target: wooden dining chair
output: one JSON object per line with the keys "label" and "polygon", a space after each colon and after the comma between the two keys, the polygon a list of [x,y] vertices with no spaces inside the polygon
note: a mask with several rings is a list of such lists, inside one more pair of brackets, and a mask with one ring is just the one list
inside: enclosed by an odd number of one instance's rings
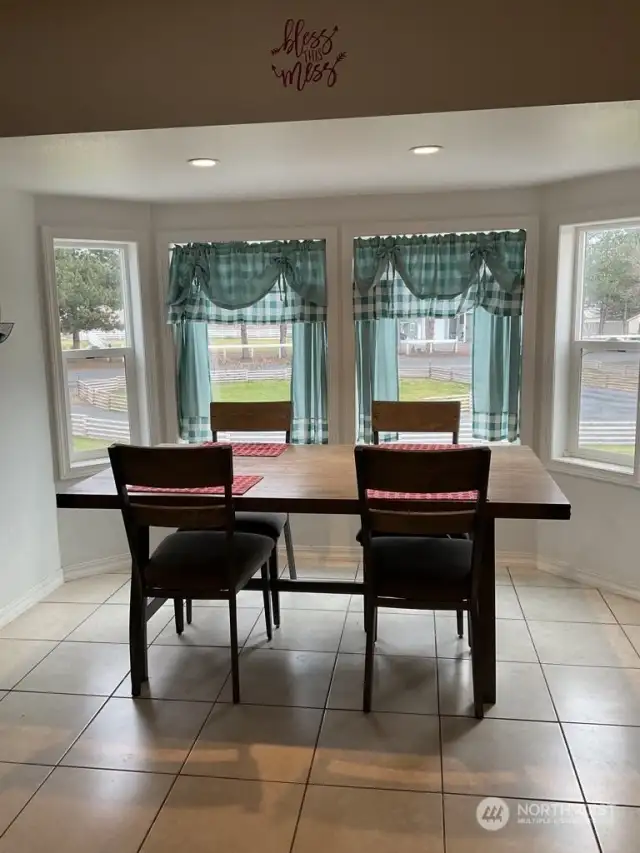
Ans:
{"label": "wooden dining chair", "polygon": [[[432,433],[450,434],[452,443],[457,446],[459,436],[461,405],[459,401],[425,401],[372,401],[372,427],[374,444],[379,444],[379,432]],[[458,637],[464,637],[464,613],[460,611],[456,613]]]}
{"label": "wooden dining chair", "polygon": [[436,433],[450,434],[454,445],[458,443],[461,407],[460,401],[372,401],[372,427],[374,444],[379,444],[379,432]]}
{"label": "wooden dining chair", "polygon": [[[139,697],[143,682],[148,681],[146,623],[147,598],[173,598],[178,631],[183,631],[183,600],[215,599],[228,600],[229,608],[232,681],[234,704],[240,699],[236,595],[260,569],[267,636],[271,639],[272,631],[268,564],[275,545],[273,538],[236,530],[232,497],[233,467],[231,447],[142,447],[114,445],[108,449],[132,559],[129,634],[132,694]],[[149,550],[149,527],[179,528],[177,532],[170,533],[150,555]],[[223,494],[175,493],[176,489],[200,490],[208,487],[221,487]],[[152,493],[157,489],[172,490],[172,493]]]}
{"label": "wooden dining chair", "polygon": [[[391,448],[358,446],[354,449],[363,540],[364,595],[366,643],[363,711],[371,710],[374,648],[378,607],[469,611],[475,716],[482,719],[483,708],[481,676],[483,656],[483,615],[478,604],[491,451],[485,447],[436,451],[396,450]],[[452,499],[402,499],[402,494],[437,494],[471,492],[465,501]],[[470,538],[448,538],[448,534],[467,534]]]}
{"label": "wooden dining chair", "polygon": [[[215,402],[210,405],[210,421],[213,440],[218,441],[218,432],[284,432],[286,444],[290,443],[291,431],[292,407],[290,401],[279,401],[275,402]],[[289,574],[292,580],[297,577],[289,514],[261,512],[236,512],[236,529],[268,536],[276,542],[284,532]],[[277,562],[277,548],[272,559]]]}

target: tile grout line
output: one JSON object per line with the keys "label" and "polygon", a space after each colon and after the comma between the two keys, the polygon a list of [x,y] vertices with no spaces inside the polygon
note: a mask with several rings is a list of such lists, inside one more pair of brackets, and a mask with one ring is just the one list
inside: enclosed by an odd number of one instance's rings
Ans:
{"label": "tile grout line", "polygon": [[[539,653],[529,626],[529,621],[525,618],[525,622],[542,674],[557,720],[561,735],[580,793],[581,793],[587,817],[599,853],[603,853],[602,847],[600,841],[588,804],[584,789],[563,727],[553,694],[549,685],[542,661],[540,659]],[[516,595],[520,604],[520,600],[516,589]]]}
{"label": "tile grout line", "polygon": [[[141,853],[142,849],[154,826],[163,808],[174,788],[195,746],[212,714],[220,695],[231,674],[228,674],[221,686],[211,706],[209,713],[207,714],[183,760],[181,765],[166,793],[145,834],[136,852]],[[239,647],[238,652],[239,659],[242,651]],[[231,661],[229,665],[231,668]]]}
{"label": "tile grout line", "polygon": [[[18,691],[19,684],[27,678],[32,673],[34,669],[42,663],[57,649],[67,640],[67,637],[83,624],[88,619],[95,614],[100,607],[104,605],[105,601],[103,604],[98,604],[93,611],[74,628],[69,632],[60,640],[25,640],[28,642],[53,642],[55,643],[54,647],[47,652],[47,654],[24,674],[14,686],[8,689],[7,694],[14,691],[19,692],[47,692],[45,691]],[[39,602],[42,603],[49,603],[56,604],[65,602]],[[18,638],[1,638],[4,639],[20,639]],[[69,694],[73,696],[78,694]],[[72,605],[74,602],[70,602]],[[75,602],[78,603],[83,604],[80,602]],[[86,694],[90,695],[94,694]]]}
{"label": "tile grout line", "polygon": [[[329,680],[323,708],[317,734],[301,799],[300,806],[292,835],[289,853],[293,853],[304,806],[318,747],[322,732],[327,712],[330,709],[327,707],[337,667],[337,663],[340,652],[340,648],[346,627],[347,622],[348,610],[344,614],[343,624],[336,650],[332,671]],[[354,580],[357,573],[357,568],[354,574]]]}
{"label": "tile grout line", "polygon": [[[45,765],[31,765],[34,766],[41,766],[49,768],[49,771],[33,793],[6,826],[3,832],[0,832],[0,840],[4,837],[11,827],[32,801],[43,786],[57,768],[57,766]],[[22,764],[11,762],[4,762],[6,763],[17,764],[17,766],[25,766]]]}
{"label": "tile grout line", "polygon": [[[163,801],[155,815],[138,849],[138,853],[141,851],[161,811],[176,783],[188,761],[199,739],[217,704],[220,704],[219,699],[230,676],[229,673],[221,686],[208,714],[207,714],[194,739]],[[330,691],[338,655],[338,650],[335,651],[334,662],[325,700],[323,714],[319,728],[306,782],[304,784],[304,789],[291,843],[292,850],[298,825],[301,815],[311,770],[315,756],[315,751],[318,743],[326,709],[326,705]],[[252,632],[262,615],[262,611],[256,618],[256,621],[247,635],[247,639],[238,653],[239,659],[246,646],[246,644]],[[345,611],[342,629],[338,648],[340,643],[346,622],[346,611]],[[188,773],[183,775],[190,778],[203,778],[201,777],[190,777]],[[206,778],[217,778],[215,777],[203,777]]]}
{"label": "tile grout line", "polygon": [[440,791],[442,823],[442,837],[443,853],[446,853],[447,844],[446,839],[446,821],[444,791],[444,758],[443,753],[442,720],[440,694],[440,678],[437,654],[436,616],[434,610],[433,617],[434,643],[436,654],[435,662],[436,684],[437,711],[438,719],[438,737],[440,757],[441,793]]}
{"label": "tile grout line", "polygon": [[[59,758],[55,765],[36,765],[39,766],[46,766],[51,767],[51,771],[47,774],[45,778],[25,804],[22,809],[18,812],[5,829],[5,830],[0,836],[3,837],[19,816],[34,798],[40,789],[51,776],[55,770],[61,766],[61,762],[69,751],[88,727],[106,703],[107,699],[104,700],[97,709],[91,716],[85,726],[83,726],[80,732],[68,748]],[[64,642],[64,637],[63,640],[58,641],[54,647],[39,663],[43,661],[56,649]],[[84,623],[101,605],[98,605],[77,627]],[[26,691],[18,691],[14,689],[8,692],[7,696],[12,692],[28,692]],[[24,680],[25,676],[20,681]],[[49,695],[56,695],[54,694],[46,694]],[[102,697],[94,697],[97,698],[104,698]]]}
{"label": "tile grout line", "polygon": [[[538,664],[542,670],[546,686],[550,696],[556,717],[558,718],[556,722],[560,725],[564,740],[572,765],[580,791],[582,795],[583,804],[586,808],[588,805],[598,805],[596,804],[588,804],[578,775],[573,761],[573,757],[569,748],[564,733],[562,721],[559,720],[558,712],[545,675],[544,666],[540,660],[539,654],[534,642],[528,621],[525,616],[524,620],[527,625],[527,631],[532,643],[536,656]],[[305,784],[305,792],[303,796],[293,837],[292,842],[292,850],[294,844],[297,831],[297,827],[300,819],[304,802],[304,798],[306,795],[306,791],[310,783],[309,782],[311,771],[315,757],[325,715],[328,709],[327,704],[332,686],[336,668],[338,655],[340,654],[339,646],[338,644],[338,649],[335,654],[334,659],[334,665],[329,682],[329,686],[325,700],[321,724],[318,731],[318,736],[316,739],[316,745],[314,748],[314,752],[308,774],[306,783],[295,783],[298,784]],[[189,750],[187,756],[182,763],[180,772],[176,776],[166,796],[151,823],[151,825],[144,838],[142,844],[144,843],[152,826],[154,825],[158,815],[163,807],[179,775],[191,776],[188,774],[182,774],[182,770],[197,741],[200,736],[202,729],[210,717],[214,706],[219,703],[219,698],[225,684],[228,680],[228,675],[219,691],[216,698],[212,704],[212,707],[199,731],[193,744]],[[36,667],[41,663],[64,642],[81,642],[79,641],[70,641],[66,638],[70,635],[66,635],[68,636],[60,640],[51,641],[55,643],[55,644],[51,650],[36,664],[21,678],[19,683],[12,688],[7,692],[29,692],[34,693],[47,692],[45,691],[21,691],[17,689],[20,682]],[[441,767],[442,789],[441,795],[443,807],[443,836],[445,831],[444,826],[444,793],[446,793],[444,790],[443,764],[442,747],[442,730],[441,726],[442,716],[440,709],[439,680],[437,680],[438,698],[438,706],[439,728],[440,739],[441,759]],[[59,766],[64,757],[69,752],[67,750],[56,766],[50,768],[50,773],[45,778],[41,784],[18,814],[14,818],[9,825],[10,827],[24,809],[33,798],[37,792],[50,776],[54,769]],[[100,604],[77,626],[72,630],[76,630],[99,609],[108,603],[104,602]],[[601,850],[600,843],[588,808],[587,808],[587,812],[596,840],[599,849]],[[347,608],[344,612],[345,619],[343,625],[340,642],[342,641],[342,637],[344,633],[346,622],[349,612],[349,606],[351,602],[351,595]],[[80,737],[95,718],[96,715],[104,708],[105,702],[103,702],[99,709],[82,731],[78,737]],[[256,617],[256,621],[247,636],[247,639],[243,645],[242,650],[246,650],[246,644],[251,633],[254,629],[260,618],[261,614]],[[437,654],[437,636],[436,638],[436,654],[435,658],[436,664],[436,679],[439,679],[439,673],[437,665],[437,661],[439,658]],[[623,629],[623,633],[627,636],[626,631],[624,631],[624,627],[613,613],[616,624]],[[120,681],[117,687],[111,693],[108,698],[114,698],[114,694],[119,688],[123,681]],[[618,667],[607,667],[605,668],[622,669],[635,669],[635,667],[626,667],[622,668]],[[534,621],[550,621],[564,623],[564,620],[531,620]],[[518,595],[518,591],[514,583],[513,586],[520,605],[520,599]],[[164,630],[170,624],[172,617],[170,617],[162,630]],[[194,701],[203,702],[206,700],[178,700],[181,701]],[[67,694],[70,695],[96,695],[94,694]],[[610,623],[585,623],[588,624],[612,624]],[[77,738],[69,748],[70,750],[77,741]],[[108,769],[106,768],[97,768],[88,768],[93,770],[100,769]],[[65,602],[49,602],[53,604],[59,604]],[[341,786],[330,785],[327,787],[345,787]],[[465,715],[445,715],[448,716],[467,716]],[[71,604],[82,603],[80,602],[68,602]],[[174,701],[172,700],[167,700],[161,699],[158,701]],[[10,763],[20,764],[20,762],[7,762]],[[137,771],[140,772],[156,772],[154,771]],[[604,723],[602,724],[593,724],[596,725],[609,725]],[[38,765],[43,766],[50,767],[50,765]],[[151,645],[155,644],[155,640],[150,644]],[[607,606],[611,611],[611,609],[607,602]],[[549,800],[549,802],[556,802],[553,800]],[[575,666],[581,666],[577,664],[573,664]],[[633,806],[629,808],[639,808]],[[566,666],[573,665],[568,663]],[[257,704],[255,703],[245,703],[248,704]],[[356,786],[346,786],[349,787],[358,787]],[[6,638],[10,640],[15,638]],[[177,647],[173,644],[170,644],[174,647]],[[216,649],[221,647],[212,647]],[[415,656],[421,658],[424,656]],[[587,666],[587,664],[583,664],[582,666]],[[127,678],[126,674],[123,680]],[[216,777],[220,779],[225,777]],[[111,644],[114,645],[122,645],[120,644]],[[284,707],[292,707],[290,706],[281,706]],[[550,589],[554,587],[546,587]],[[327,611],[319,611],[323,613]],[[435,619],[435,615],[433,615],[434,621]],[[343,653],[347,655],[351,653]],[[95,697],[99,699],[103,697]],[[382,714],[386,712],[378,712]],[[165,774],[169,776],[173,774]],[[598,592],[602,595],[599,589]],[[406,615],[413,615],[411,614],[403,614]],[[514,620],[517,621],[524,621],[522,620]],[[518,798],[521,799],[528,799],[526,798]],[[612,805],[608,803],[605,805]],[[336,612],[342,612],[341,610]],[[513,619],[508,621],[514,621]],[[164,645],[163,643],[158,645]],[[441,659],[447,659],[446,657]],[[457,658],[451,658],[454,660]],[[401,711],[396,713],[402,713]],[[29,761],[27,764],[31,764]],[[404,790],[403,788],[398,790]],[[541,797],[536,799],[542,799]],[[445,846],[446,844],[446,838],[445,840]]]}

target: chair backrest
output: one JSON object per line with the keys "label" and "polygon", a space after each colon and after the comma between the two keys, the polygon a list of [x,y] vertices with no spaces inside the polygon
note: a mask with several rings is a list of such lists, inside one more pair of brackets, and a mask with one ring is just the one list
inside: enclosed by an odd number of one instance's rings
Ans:
{"label": "chair backrest", "polygon": [[[139,528],[162,527],[196,529],[222,529],[233,534],[234,516],[232,497],[233,469],[232,450],[230,446],[207,447],[197,446],[156,447],[152,448],[116,444],[109,448],[110,459],[127,533],[134,536]],[[223,490],[221,494],[187,491],[181,492],[172,490],[199,490],[217,486]]]}
{"label": "chair backrest", "polygon": [[[488,447],[434,451],[397,450],[390,447],[373,447],[359,446],[354,449],[365,558],[372,534],[436,536],[467,533],[480,537],[486,516],[486,506],[491,453]],[[461,493],[476,493],[461,501]]]}
{"label": "chair backrest", "polygon": [[451,433],[453,444],[457,444],[460,424],[460,401],[419,401],[415,402],[401,401],[372,401],[372,427],[374,444],[379,444],[379,432],[428,432]]}
{"label": "chair backrest", "polygon": [[217,432],[284,432],[286,444],[290,442],[292,407],[290,401],[279,401],[275,402],[213,402],[210,407],[210,420],[213,440],[217,441]]}

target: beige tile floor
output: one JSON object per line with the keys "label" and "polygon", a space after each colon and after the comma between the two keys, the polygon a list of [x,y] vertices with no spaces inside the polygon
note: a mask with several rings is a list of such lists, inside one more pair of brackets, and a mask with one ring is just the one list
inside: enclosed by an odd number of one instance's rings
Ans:
{"label": "beige tile floor", "polygon": [[[360,711],[363,664],[362,608],[359,597],[283,595],[281,630],[267,643],[258,593],[240,597],[242,706],[230,705],[227,609],[215,601],[194,607],[194,623],[181,638],[174,633],[172,606],[162,607],[149,625],[149,684],[140,700],[129,697],[126,575],[112,574],[68,583],[0,631],[0,853],[86,853],[164,853],[226,849],[238,853],[347,853],[360,849],[381,853],[625,853],[638,849],[640,828],[640,603],[527,569],[500,567],[497,592],[498,702],[479,723],[472,714],[471,664],[467,640],[457,638],[452,614],[385,612],[380,615],[373,712],[366,718]],[[347,553],[331,561],[325,554],[316,566],[307,556],[300,575],[352,580],[358,568]]]}

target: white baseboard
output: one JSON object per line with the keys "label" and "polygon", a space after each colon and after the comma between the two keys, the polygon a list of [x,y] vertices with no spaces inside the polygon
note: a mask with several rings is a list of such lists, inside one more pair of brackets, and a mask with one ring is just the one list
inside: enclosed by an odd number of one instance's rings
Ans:
{"label": "white baseboard", "polygon": [[500,551],[496,550],[496,564],[504,567],[525,568],[529,568],[534,569],[538,568],[536,556],[531,553],[508,551]]}
{"label": "white baseboard", "polygon": [[[316,546],[299,545],[294,542],[294,550],[296,555],[300,555],[303,559],[308,558],[327,556],[337,559],[343,556],[350,561],[361,558],[362,550],[361,546],[357,545],[341,546],[343,545],[314,545]],[[283,538],[278,542],[278,550],[279,554],[286,555],[286,550]]]}
{"label": "white baseboard", "polygon": [[63,576],[61,571],[57,571],[53,576],[42,581],[34,586],[23,596],[0,609],[0,629],[21,615],[34,605],[38,603],[63,583]]}
{"label": "white baseboard", "polygon": [[542,571],[572,580],[585,586],[620,595],[640,601],[640,588],[619,584],[606,577],[593,573],[577,570],[568,564],[539,558],[537,567]]}
{"label": "white baseboard", "polygon": [[69,581],[100,574],[119,573],[130,573],[131,569],[131,558],[129,554],[122,554],[91,561],[70,565],[63,568],[64,581]]}
{"label": "white baseboard", "polygon": [[[578,570],[568,564],[544,559],[530,553],[506,551],[497,551],[496,556],[497,564],[509,567],[535,569],[572,580],[585,586],[625,596],[640,601],[640,588],[618,584],[603,576]],[[63,576],[47,589],[34,588],[24,599],[27,603],[22,606],[22,599],[8,607],[14,615],[4,620],[4,611],[0,610],[0,624],[4,624],[19,614],[12,609],[22,607],[20,613],[47,594],[63,581],[68,581],[99,574],[118,573],[130,573],[131,559],[128,554],[124,554],[69,566],[63,569]],[[327,557],[338,561],[341,557],[348,561],[361,559],[361,547],[357,545],[345,546],[328,545],[318,546],[295,545],[295,552],[303,562],[317,559],[320,566]],[[281,558],[281,565],[285,565],[286,551],[282,540],[279,544],[279,554]]]}

